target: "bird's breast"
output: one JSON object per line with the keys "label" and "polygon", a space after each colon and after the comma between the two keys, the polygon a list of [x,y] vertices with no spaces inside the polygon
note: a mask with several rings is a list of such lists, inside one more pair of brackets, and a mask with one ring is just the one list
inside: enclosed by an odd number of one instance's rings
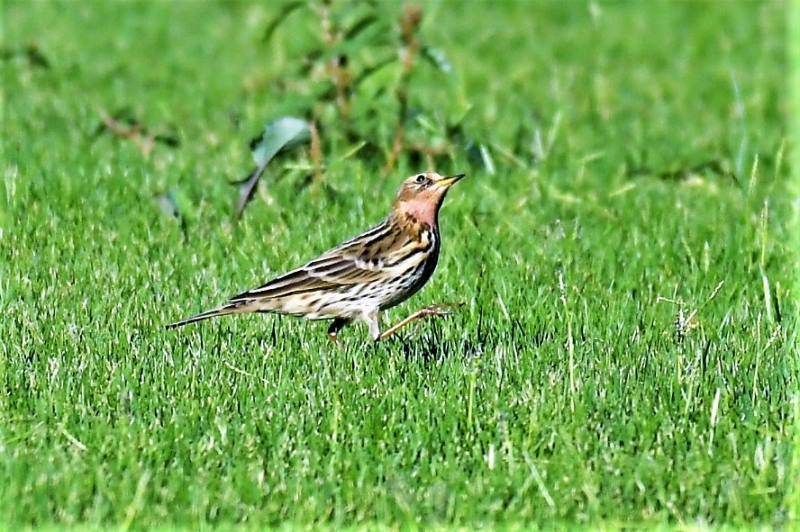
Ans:
{"label": "bird's breast", "polygon": [[383,288],[383,296],[379,305],[382,310],[390,308],[404,301],[420,290],[433,274],[437,266],[440,246],[438,236],[434,230],[426,230],[421,232],[415,246],[409,250],[405,258],[395,263],[396,273],[386,278]]}

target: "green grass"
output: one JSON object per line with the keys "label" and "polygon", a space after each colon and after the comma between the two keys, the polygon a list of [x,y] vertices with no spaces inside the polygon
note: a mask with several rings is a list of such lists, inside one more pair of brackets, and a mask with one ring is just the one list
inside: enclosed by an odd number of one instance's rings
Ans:
{"label": "green grass", "polygon": [[[2,230],[0,237],[0,513],[6,526],[171,527],[228,526],[424,527],[527,526],[601,527],[682,525],[779,526],[792,511],[783,502],[797,473],[790,470],[795,433],[795,303],[789,289],[799,260],[790,252],[785,3],[500,3],[426,2],[421,38],[446,53],[455,70],[449,76],[421,65],[409,83],[411,105],[448,119],[469,111],[464,128],[490,152],[497,172],[490,174],[461,148],[440,160],[439,171],[470,174],[449,193],[442,215],[444,250],[436,276],[418,296],[388,313],[384,326],[429,303],[461,300],[467,303],[452,319],[425,322],[386,343],[371,345],[361,325],[341,332],[342,350],[328,344],[325,324],[273,316],[225,318],[170,332],[161,325],[207,308],[304,261],[383,218],[401,178],[422,168],[406,156],[388,178],[381,173],[395,125],[391,94],[374,98],[375,117],[359,116],[378,136],[370,156],[352,155],[353,145],[333,128],[326,132],[324,184],[303,185],[307,160],[276,162],[239,225],[231,223],[236,191],[228,183],[252,169],[247,142],[266,122],[292,111],[288,96],[310,90],[296,69],[319,24],[310,12],[293,13],[266,44],[260,38],[275,13],[269,3],[181,2],[106,3],[6,2],[3,15]],[[158,144],[147,157],[129,140],[95,133],[102,112],[124,108],[156,132],[173,132],[181,144],[174,148]],[[188,230],[160,212],[152,196],[170,189],[179,195]],[[50,66],[38,68],[23,51],[33,43]],[[709,160],[736,176],[708,167],[685,171]],[[393,21],[400,4],[385,4],[386,16]]]}

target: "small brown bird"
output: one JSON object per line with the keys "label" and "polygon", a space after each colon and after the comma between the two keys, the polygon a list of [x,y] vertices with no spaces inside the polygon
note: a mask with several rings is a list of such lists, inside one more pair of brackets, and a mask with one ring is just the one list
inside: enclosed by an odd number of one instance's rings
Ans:
{"label": "small brown bird", "polygon": [[328,330],[329,338],[336,344],[336,334],[346,325],[356,319],[366,322],[373,341],[383,340],[409,323],[424,316],[447,314],[461,304],[438,304],[423,308],[384,332],[380,328],[380,312],[400,304],[422,288],[436,269],[441,244],[438,213],[449,188],[466,174],[447,177],[432,172],[418,174],[407,178],[398,190],[391,212],[380,224],[328,251],[316,259],[257,288],[237,295],[221,306],[167,326],[171,328],[222,315],[255,312],[269,312],[292,315],[313,320],[334,319]]}

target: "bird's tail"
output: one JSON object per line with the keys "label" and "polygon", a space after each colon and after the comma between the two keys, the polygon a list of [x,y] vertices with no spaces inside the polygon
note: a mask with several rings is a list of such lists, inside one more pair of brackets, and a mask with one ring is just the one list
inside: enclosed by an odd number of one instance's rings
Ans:
{"label": "bird's tail", "polygon": [[192,323],[215,317],[244,312],[253,311],[247,305],[243,305],[242,302],[230,302],[221,306],[201,313],[183,320],[166,325],[165,328],[170,329],[180,327]]}

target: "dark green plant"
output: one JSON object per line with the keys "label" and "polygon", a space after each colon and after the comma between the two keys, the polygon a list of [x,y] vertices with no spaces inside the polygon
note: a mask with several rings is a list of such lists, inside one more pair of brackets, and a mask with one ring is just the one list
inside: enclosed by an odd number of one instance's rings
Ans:
{"label": "dark green plant", "polygon": [[[275,154],[310,143],[309,157],[313,175],[306,182],[319,181],[324,173],[326,157],[336,150],[372,158],[376,152],[383,155],[383,170],[386,175],[396,167],[400,158],[408,157],[414,166],[435,167],[439,159],[451,157],[457,147],[472,148],[476,143],[468,139],[462,127],[465,112],[456,117],[442,117],[439,109],[425,108],[412,95],[416,78],[429,83],[431,76],[446,77],[453,71],[444,52],[425,43],[419,31],[425,11],[420,6],[409,3],[402,5],[399,16],[392,7],[374,1],[362,2],[324,0],[317,2],[289,2],[284,5],[265,30],[264,39],[269,46],[277,46],[275,35],[279,26],[300,25],[297,16],[316,17],[320,26],[313,44],[296,63],[297,67],[284,73],[283,88],[306,84],[312,88],[299,96],[284,88],[284,107],[291,110],[293,116],[282,116],[271,121],[266,128],[265,135],[251,142],[258,168],[246,178],[235,183],[240,186],[240,197],[237,207],[237,218],[253,194],[266,166]],[[304,120],[302,139],[295,138],[295,127]],[[256,152],[272,154],[267,159],[259,158]],[[423,63],[433,67],[424,72]]]}

